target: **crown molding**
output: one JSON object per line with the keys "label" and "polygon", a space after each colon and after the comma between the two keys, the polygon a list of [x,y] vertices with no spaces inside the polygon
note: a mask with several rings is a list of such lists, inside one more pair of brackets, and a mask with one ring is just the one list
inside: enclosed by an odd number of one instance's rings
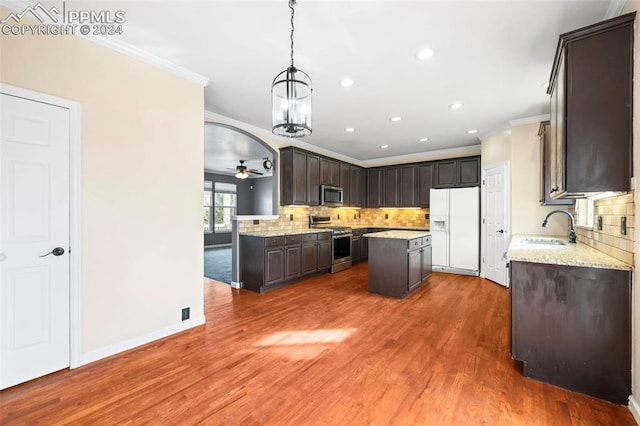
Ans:
{"label": "crown molding", "polygon": [[512,127],[535,123],[539,123],[543,121],[547,121],[551,119],[549,114],[544,114],[542,115],[541,115],[529,117],[519,119],[511,120],[509,121],[509,125]]}
{"label": "crown molding", "polygon": [[380,158],[370,160],[360,161],[360,165],[367,168],[372,167],[376,167],[390,165],[394,165],[435,160],[477,155],[481,155],[481,145],[475,145],[463,147],[446,149],[410,154]]}
{"label": "crown molding", "polygon": [[626,4],[627,0],[610,0],[609,6],[603,18],[605,20],[613,18],[619,16],[622,12]]}
{"label": "crown molding", "polygon": [[[143,62],[204,87],[208,84],[209,79],[204,76],[180,66],[144,50],[122,41],[112,36],[98,36],[89,34],[87,35],[75,34],[78,36]],[[1,5],[15,11],[20,11],[34,6],[38,3],[34,1],[16,0],[4,0]],[[46,22],[54,25],[53,21],[45,17]]]}

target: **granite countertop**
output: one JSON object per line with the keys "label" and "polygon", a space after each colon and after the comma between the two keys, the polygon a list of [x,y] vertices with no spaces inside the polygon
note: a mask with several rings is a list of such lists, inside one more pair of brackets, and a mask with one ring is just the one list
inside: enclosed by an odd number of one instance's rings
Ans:
{"label": "granite countertop", "polygon": [[390,231],[385,231],[373,233],[368,233],[363,235],[363,236],[371,238],[403,239],[407,240],[415,238],[424,237],[431,235],[428,231],[419,231],[397,230],[392,230]]}
{"label": "granite countertop", "polygon": [[306,234],[325,232],[331,232],[331,230],[325,229],[319,229],[300,228],[300,229],[285,230],[265,231],[242,232],[241,235],[245,235],[263,237],[273,237],[293,235]]}
{"label": "granite countertop", "polygon": [[427,227],[421,227],[399,226],[385,226],[370,225],[366,226],[353,226],[352,229],[372,229],[370,228],[378,229],[401,230],[412,230],[427,231],[431,230]]}
{"label": "granite countertop", "polygon": [[[587,245],[580,243],[572,244],[568,242],[568,238],[563,236],[551,237],[546,236],[524,235],[516,235],[512,237],[508,250],[507,255],[508,260],[515,261],[585,267],[622,270],[633,270],[632,266],[605,254]],[[526,239],[539,240],[558,240],[568,243],[565,245],[537,244],[526,243]]]}

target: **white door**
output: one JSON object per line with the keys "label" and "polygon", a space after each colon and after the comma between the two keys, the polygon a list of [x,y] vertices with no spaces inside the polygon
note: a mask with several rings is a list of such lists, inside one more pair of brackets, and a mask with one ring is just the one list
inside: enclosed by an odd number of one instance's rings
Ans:
{"label": "white door", "polygon": [[[70,361],[69,334],[69,138],[69,110],[51,105],[0,93],[0,321],[0,390],[67,367]],[[56,253],[41,257],[56,248]]]}
{"label": "white door", "polygon": [[434,268],[449,266],[449,248],[448,225],[449,215],[448,217],[449,203],[449,189],[430,189],[430,230],[432,237],[432,263]]}
{"label": "white door", "polygon": [[450,268],[461,269],[479,272],[480,222],[480,213],[479,209],[480,201],[479,187],[471,187],[469,188],[458,188],[450,190],[449,201],[450,208],[449,219],[449,234]]}
{"label": "white door", "polygon": [[485,224],[484,228],[486,249],[485,250],[485,277],[503,286],[508,286],[507,270],[506,265],[506,254],[508,237],[507,222],[507,164],[501,164],[485,170],[484,186],[485,202]]}

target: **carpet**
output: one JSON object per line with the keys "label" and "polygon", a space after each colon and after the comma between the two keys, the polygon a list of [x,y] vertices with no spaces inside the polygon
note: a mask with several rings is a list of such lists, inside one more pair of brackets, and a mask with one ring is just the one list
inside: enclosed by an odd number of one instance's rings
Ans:
{"label": "carpet", "polygon": [[232,252],[231,247],[219,247],[217,248],[210,248],[204,249],[204,276],[218,281],[230,284],[232,276]]}

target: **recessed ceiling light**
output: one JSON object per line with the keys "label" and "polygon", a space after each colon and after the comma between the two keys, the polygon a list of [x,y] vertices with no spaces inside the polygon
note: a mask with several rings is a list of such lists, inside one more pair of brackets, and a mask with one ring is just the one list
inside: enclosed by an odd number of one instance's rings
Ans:
{"label": "recessed ceiling light", "polygon": [[470,134],[474,134],[478,133],[478,130],[476,129],[470,129],[472,130],[468,130],[467,133]]}
{"label": "recessed ceiling light", "polygon": [[425,49],[421,51],[415,56],[420,60],[427,60],[434,56],[434,51],[431,49]]}
{"label": "recessed ceiling light", "polygon": [[420,138],[419,141],[422,142],[427,142],[428,140],[428,138]]}
{"label": "recessed ceiling light", "polygon": [[395,116],[395,117],[390,118],[390,121],[394,122],[398,122],[402,120],[403,119],[399,116]]}
{"label": "recessed ceiling light", "polygon": [[347,127],[346,129],[345,127],[345,132],[354,132],[355,130],[355,128],[351,127]]}
{"label": "recessed ceiling light", "polygon": [[464,105],[461,103],[452,103],[454,104],[450,104],[449,107],[451,109],[458,109],[462,107]]}
{"label": "recessed ceiling light", "polygon": [[346,78],[342,80],[340,84],[344,87],[349,87],[353,85],[354,84],[353,80],[349,78]]}
{"label": "recessed ceiling light", "polygon": [[389,145],[381,145],[380,148],[385,149],[389,148]]}

